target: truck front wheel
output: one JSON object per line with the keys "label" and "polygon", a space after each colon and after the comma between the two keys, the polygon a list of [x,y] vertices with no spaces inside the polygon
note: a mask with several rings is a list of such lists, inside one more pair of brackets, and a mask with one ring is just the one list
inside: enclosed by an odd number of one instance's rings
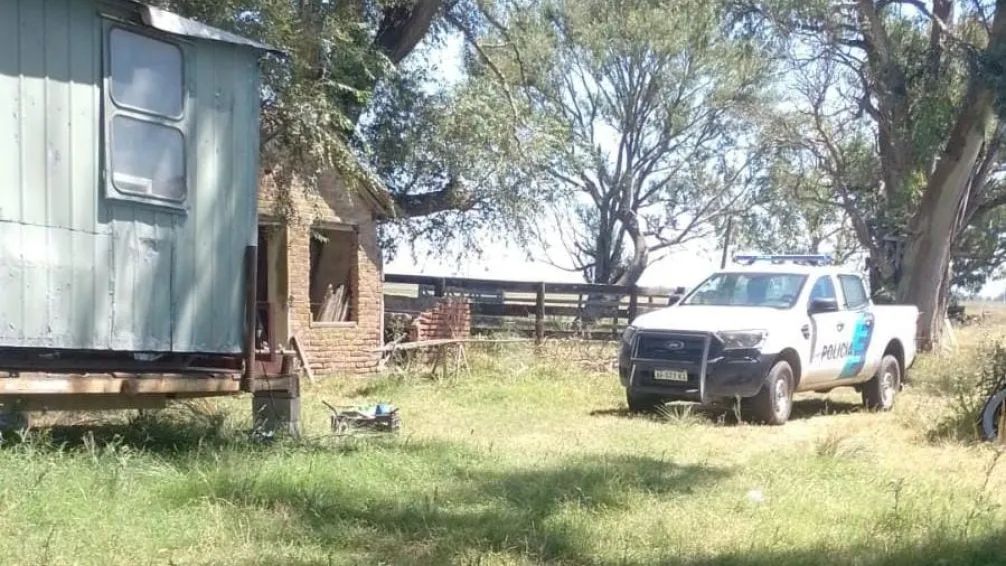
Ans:
{"label": "truck front wheel", "polygon": [[765,382],[760,391],[753,397],[743,400],[755,422],[770,425],[782,425],[790,418],[792,406],[793,385],[794,381],[792,368],[786,360],[780,360],[773,365]]}
{"label": "truck front wheel", "polygon": [[864,404],[868,410],[888,411],[893,407],[895,395],[901,379],[901,368],[897,358],[891,355],[884,355],[879,371],[863,386],[862,395]]}

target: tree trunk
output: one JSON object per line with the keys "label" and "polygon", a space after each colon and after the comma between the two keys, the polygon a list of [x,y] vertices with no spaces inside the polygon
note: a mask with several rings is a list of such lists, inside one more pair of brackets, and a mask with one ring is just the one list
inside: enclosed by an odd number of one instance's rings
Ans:
{"label": "tree trunk", "polygon": [[937,307],[940,314],[936,322],[939,326],[940,330],[940,339],[942,340],[945,323],[947,316],[950,300],[950,289],[952,276],[953,272],[952,267],[952,261],[948,261],[939,292]]}
{"label": "tree trunk", "polygon": [[406,2],[391,5],[384,8],[375,42],[394,64],[398,64],[413,51],[420,41],[427,35],[436,16],[443,6],[443,0],[415,0],[411,5]]}
{"label": "tree trunk", "polygon": [[916,305],[921,310],[918,332],[921,350],[929,350],[938,345],[941,336],[945,311],[941,297],[948,273],[950,254],[960,202],[966,191],[970,175],[978,157],[992,114],[993,92],[985,88],[972,92],[958,117],[936,169],[930,177],[921,203],[912,220],[905,252],[903,274],[898,290],[898,301]]}
{"label": "tree trunk", "polygon": [[[382,9],[380,22],[374,41],[374,46],[384,54],[392,64],[397,65],[409,55],[429,32],[436,17],[444,6],[443,0],[415,0],[411,2],[403,2],[387,6]],[[365,104],[361,102],[345,107],[345,114],[353,124],[357,124],[364,112]],[[369,83],[357,85],[362,90],[371,90],[382,76],[371,74],[365,80]]]}

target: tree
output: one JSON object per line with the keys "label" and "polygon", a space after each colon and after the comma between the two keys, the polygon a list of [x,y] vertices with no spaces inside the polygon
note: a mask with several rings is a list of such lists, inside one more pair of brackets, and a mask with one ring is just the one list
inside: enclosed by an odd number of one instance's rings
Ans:
{"label": "tree", "polygon": [[819,166],[816,155],[797,145],[787,144],[774,135],[768,135],[763,143],[773,145],[777,150],[775,158],[769,165],[767,180],[761,188],[762,193],[755,198],[756,204],[736,215],[739,227],[734,242],[735,247],[746,247],[762,253],[830,254],[836,263],[844,264],[863,249],[856,237],[850,214],[834,197],[835,189],[827,170]]}
{"label": "tree", "polygon": [[[990,175],[1002,157],[998,137],[992,135],[996,122],[997,76],[1001,76],[1001,56],[1006,38],[1006,3],[934,1],[930,6],[914,0],[859,0],[850,3],[810,2],[796,4],[784,1],[746,6],[798,40],[805,55],[791,55],[794,62],[837,72],[840,79],[832,85],[844,102],[856,105],[836,114],[823,105],[815,114],[821,118],[819,142],[836,177],[835,184],[848,211],[860,210],[852,217],[857,236],[870,252],[874,283],[893,291],[899,300],[917,305],[923,313],[919,326],[924,348],[939,339],[950,288],[952,249],[973,220],[980,218],[972,212],[998,203],[987,198]],[[829,139],[842,130],[833,126],[836,119],[847,120],[851,114],[869,125],[878,168],[875,182],[860,186],[845,179],[846,170],[832,166],[846,162],[840,145]],[[899,240],[905,244],[902,258],[896,251]],[[863,213],[872,209],[873,218]]]}
{"label": "tree", "polygon": [[713,233],[731,213],[746,205],[761,174],[760,154],[750,146],[751,124],[747,117],[759,107],[767,72],[761,45],[741,35],[718,4],[690,0],[667,4],[633,0],[620,3],[617,10],[602,0],[542,0],[510,11],[506,28],[489,37],[509,46],[495,57],[493,72],[503,76],[498,87],[538,125],[526,131],[545,134],[547,153],[523,154],[524,168],[543,186],[556,187],[550,211],[555,220],[543,236],[554,239],[556,226],[573,264],[562,267],[583,273],[588,282],[634,284],[655,257],[687,241]]}
{"label": "tree", "polygon": [[1006,261],[1006,210],[996,208],[982,215],[965,228],[955,244],[953,252],[953,275],[951,284],[954,289],[977,294],[990,278],[1002,276],[1002,269]]}
{"label": "tree", "polygon": [[[496,77],[466,76],[461,84],[448,90],[427,91],[415,84],[421,80],[409,75],[426,71],[421,68],[402,72],[382,86],[370,111],[373,117],[361,126],[362,138],[368,140],[370,163],[401,206],[409,209],[411,214],[404,218],[387,220],[383,227],[384,236],[400,241],[423,241],[431,243],[441,255],[452,248],[468,254],[481,252],[483,242],[505,240],[524,246],[530,237],[529,229],[537,212],[535,204],[549,200],[552,187],[541,184],[519,155],[548,154],[546,135],[514,135],[519,128],[532,128],[531,118],[517,119],[509,109],[510,102],[500,93]],[[435,190],[436,198],[429,197],[429,187],[443,187]],[[534,132],[545,132],[545,125],[536,125]]]}

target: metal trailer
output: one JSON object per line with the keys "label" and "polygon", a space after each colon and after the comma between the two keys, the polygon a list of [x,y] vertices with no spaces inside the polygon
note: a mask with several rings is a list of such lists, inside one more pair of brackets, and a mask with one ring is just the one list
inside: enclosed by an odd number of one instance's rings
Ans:
{"label": "metal trailer", "polygon": [[295,423],[298,386],[291,356],[278,350],[259,351],[255,344],[260,84],[261,59],[282,54],[263,44],[131,0],[0,0],[0,402],[9,410],[96,410],[163,406],[168,400],[253,392],[257,409],[273,405]]}

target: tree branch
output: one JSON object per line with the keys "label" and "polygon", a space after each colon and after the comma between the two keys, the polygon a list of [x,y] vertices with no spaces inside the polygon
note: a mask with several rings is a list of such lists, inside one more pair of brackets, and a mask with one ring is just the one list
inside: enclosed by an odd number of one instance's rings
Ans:
{"label": "tree branch", "polygon": [[456,211],[465,212],[473,209],[479,202],[474,193],[464,188],[457,179],[451,179],[444,187],[436,191],[414,194],[394,194],[393,196],[398,215],[405,218],[412,218],[426,216],[447,211]]}
{"label": "tree branch", "polygon": [[435,17],[444,5],[444,0],[416,0],[412,2],[399,2],[384,9],[375,39],[375,44],[393,63],[398,64],[410,53],[427,34]]}

